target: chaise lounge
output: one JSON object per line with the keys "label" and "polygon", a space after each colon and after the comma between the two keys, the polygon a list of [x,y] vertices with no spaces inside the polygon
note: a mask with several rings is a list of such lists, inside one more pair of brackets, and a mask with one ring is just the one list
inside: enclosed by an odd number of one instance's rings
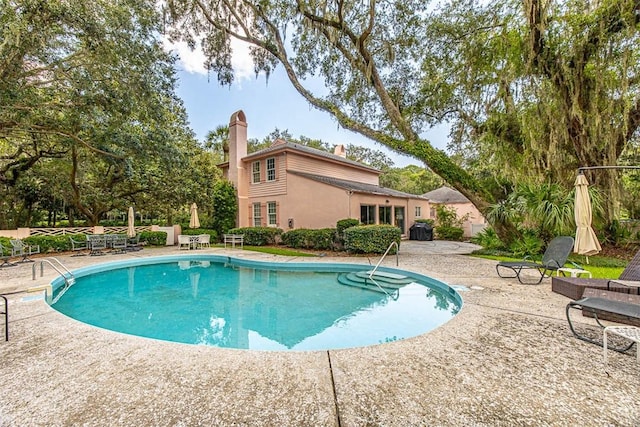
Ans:
{"label": "chaise lounge", "polygon": [[621,274],[618,279],[598,279],[570,277],[552,277],[552,291],[568,297],[574,300],[577,300],[582,298],[586,289],[594,289],[604,291],[612,291],[629,293],[640,284],[640,251],[638,251]]}
{"label": "chaise lounge", "polygon": [[[570,317],[571,310],[581,310],[583,315],[587,315],[594,318],[599,326],[604,329],[606,326],[599,321],[606,315],[608,319],[620,323],[624,323],[634,325],[640,325],[640,305],[634,301],[637,296],[619,293],[615,293],[607,291],[594,291],[598,296],[588,296],[577,301],[570,301],[566,307],[566,316],[571,331],[576,338],[591,343],[602,346],[603,342],[577,332]],[[630,349],[633,345],[635,341],[631,341],[631,343],[625,346],[615,346],[607,344],[608,348],[620,352],[624,352]],[[607,292],[611,294],[618,294],[619,297],[613,297],[606,294]]]}
{"label": "chaise lounge", "polygon": [[[519,282],[525,284],[539,284],[546,277],[550,277],[551,272],[556,271],[564,266],[573,247],[574,241],[573,237],[567,236],[558,236],[550,241],[545,251],[541,262],[536,262],[527,258],[520,261],[505,261],[499,262],[496,266],[496,270],[499,276],[503,278],[518,278]],[[541,276],[534,282],[524,282],[521,274],[525,271],[537,271]],[[515,275],[507,275],[510,270]]]}

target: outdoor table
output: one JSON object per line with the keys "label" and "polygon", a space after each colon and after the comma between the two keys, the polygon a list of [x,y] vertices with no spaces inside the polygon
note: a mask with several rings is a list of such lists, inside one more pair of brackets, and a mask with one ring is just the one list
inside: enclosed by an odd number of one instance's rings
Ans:
{"label": "outdoor table", "polygon": [[199,236],[197,235],[190,235],[189,238],[190,245],[190,249],[198,249],[199,240]]}
{"label": "outdoor table", "polygon": [[566,268],[562,267],[564,268],[559,268],[556,273],[557,276],[559,276],[560,272],[565,273],[569,273],[571,277],[578,277],[583,274],[588,275],[589,278],[593,277],[592,276],[591,272],[582,269],[576,268]]}

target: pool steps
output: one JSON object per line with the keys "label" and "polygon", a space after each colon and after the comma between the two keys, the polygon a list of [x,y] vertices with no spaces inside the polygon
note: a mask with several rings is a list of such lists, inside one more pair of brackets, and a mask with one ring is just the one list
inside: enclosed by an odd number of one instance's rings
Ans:
{"label": "pool steps", "polygon": [[406,285],[415,281],[413,279],[397,274],[378,271],[372,276],[373,282],[370,278],[371,271],[362,271],[358,272],[341,273],[338,277],[338,282],[343,285],[358,287],[379,292],[386,293],[385,289],[393,291],[397,290]]}

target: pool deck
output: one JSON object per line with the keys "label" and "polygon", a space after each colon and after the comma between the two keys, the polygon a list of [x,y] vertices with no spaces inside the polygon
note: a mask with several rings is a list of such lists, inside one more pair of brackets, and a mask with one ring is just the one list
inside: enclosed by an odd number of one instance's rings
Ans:
{"label": "pool deck", "polygon": [[[266,352],[224,349],[165,342],[131,336],[87,326],[54,311],[44,301],[17,294],[9,296],[10,342],[0,341],[1,370],[0,426],[229,426],[605,426],[640,426],[640,366],[635,359],[635,348],[630,354],[609,353],[609,364],[605,367],[601,348],[575,339],[569,330],[564,311],[569,298],[551,292],[550,278],[539,285],[520,285],[516,279],[498,279],[494,262],[463,255],[474,247],[466,244],[410,241],[401,243],[398,267],[431,276],[449,284],[469,287],[461,293],[465,306],[455,318],[435,330],[414,338],[363,348],[310,352]],[[31,281],[32,263],[0,269],[0,293],[21,290],[50,281],[56,272],[45,264],[44,277]],[[238,250],[214,248],[200,251],[268,261],[376,263],[379,258],[281,257]],[[56,257],[70,268],[134,257],[184,253],[172,247],[128,254],[97,257]],[[592,319],[575,316],[580,329],[596,330]],[[395,267],[396,257],[388,256],[382,265]]]}

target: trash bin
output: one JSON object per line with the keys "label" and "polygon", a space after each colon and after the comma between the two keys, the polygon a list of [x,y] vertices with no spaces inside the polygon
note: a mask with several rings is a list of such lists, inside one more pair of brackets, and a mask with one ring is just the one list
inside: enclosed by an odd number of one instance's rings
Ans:
{"label": "trash bin", "polygon": [[429,241],[433,240],[433,228],[430,224],[426,223],[416,223],[410,227],[410,231],[409,236],[410,240]]}

